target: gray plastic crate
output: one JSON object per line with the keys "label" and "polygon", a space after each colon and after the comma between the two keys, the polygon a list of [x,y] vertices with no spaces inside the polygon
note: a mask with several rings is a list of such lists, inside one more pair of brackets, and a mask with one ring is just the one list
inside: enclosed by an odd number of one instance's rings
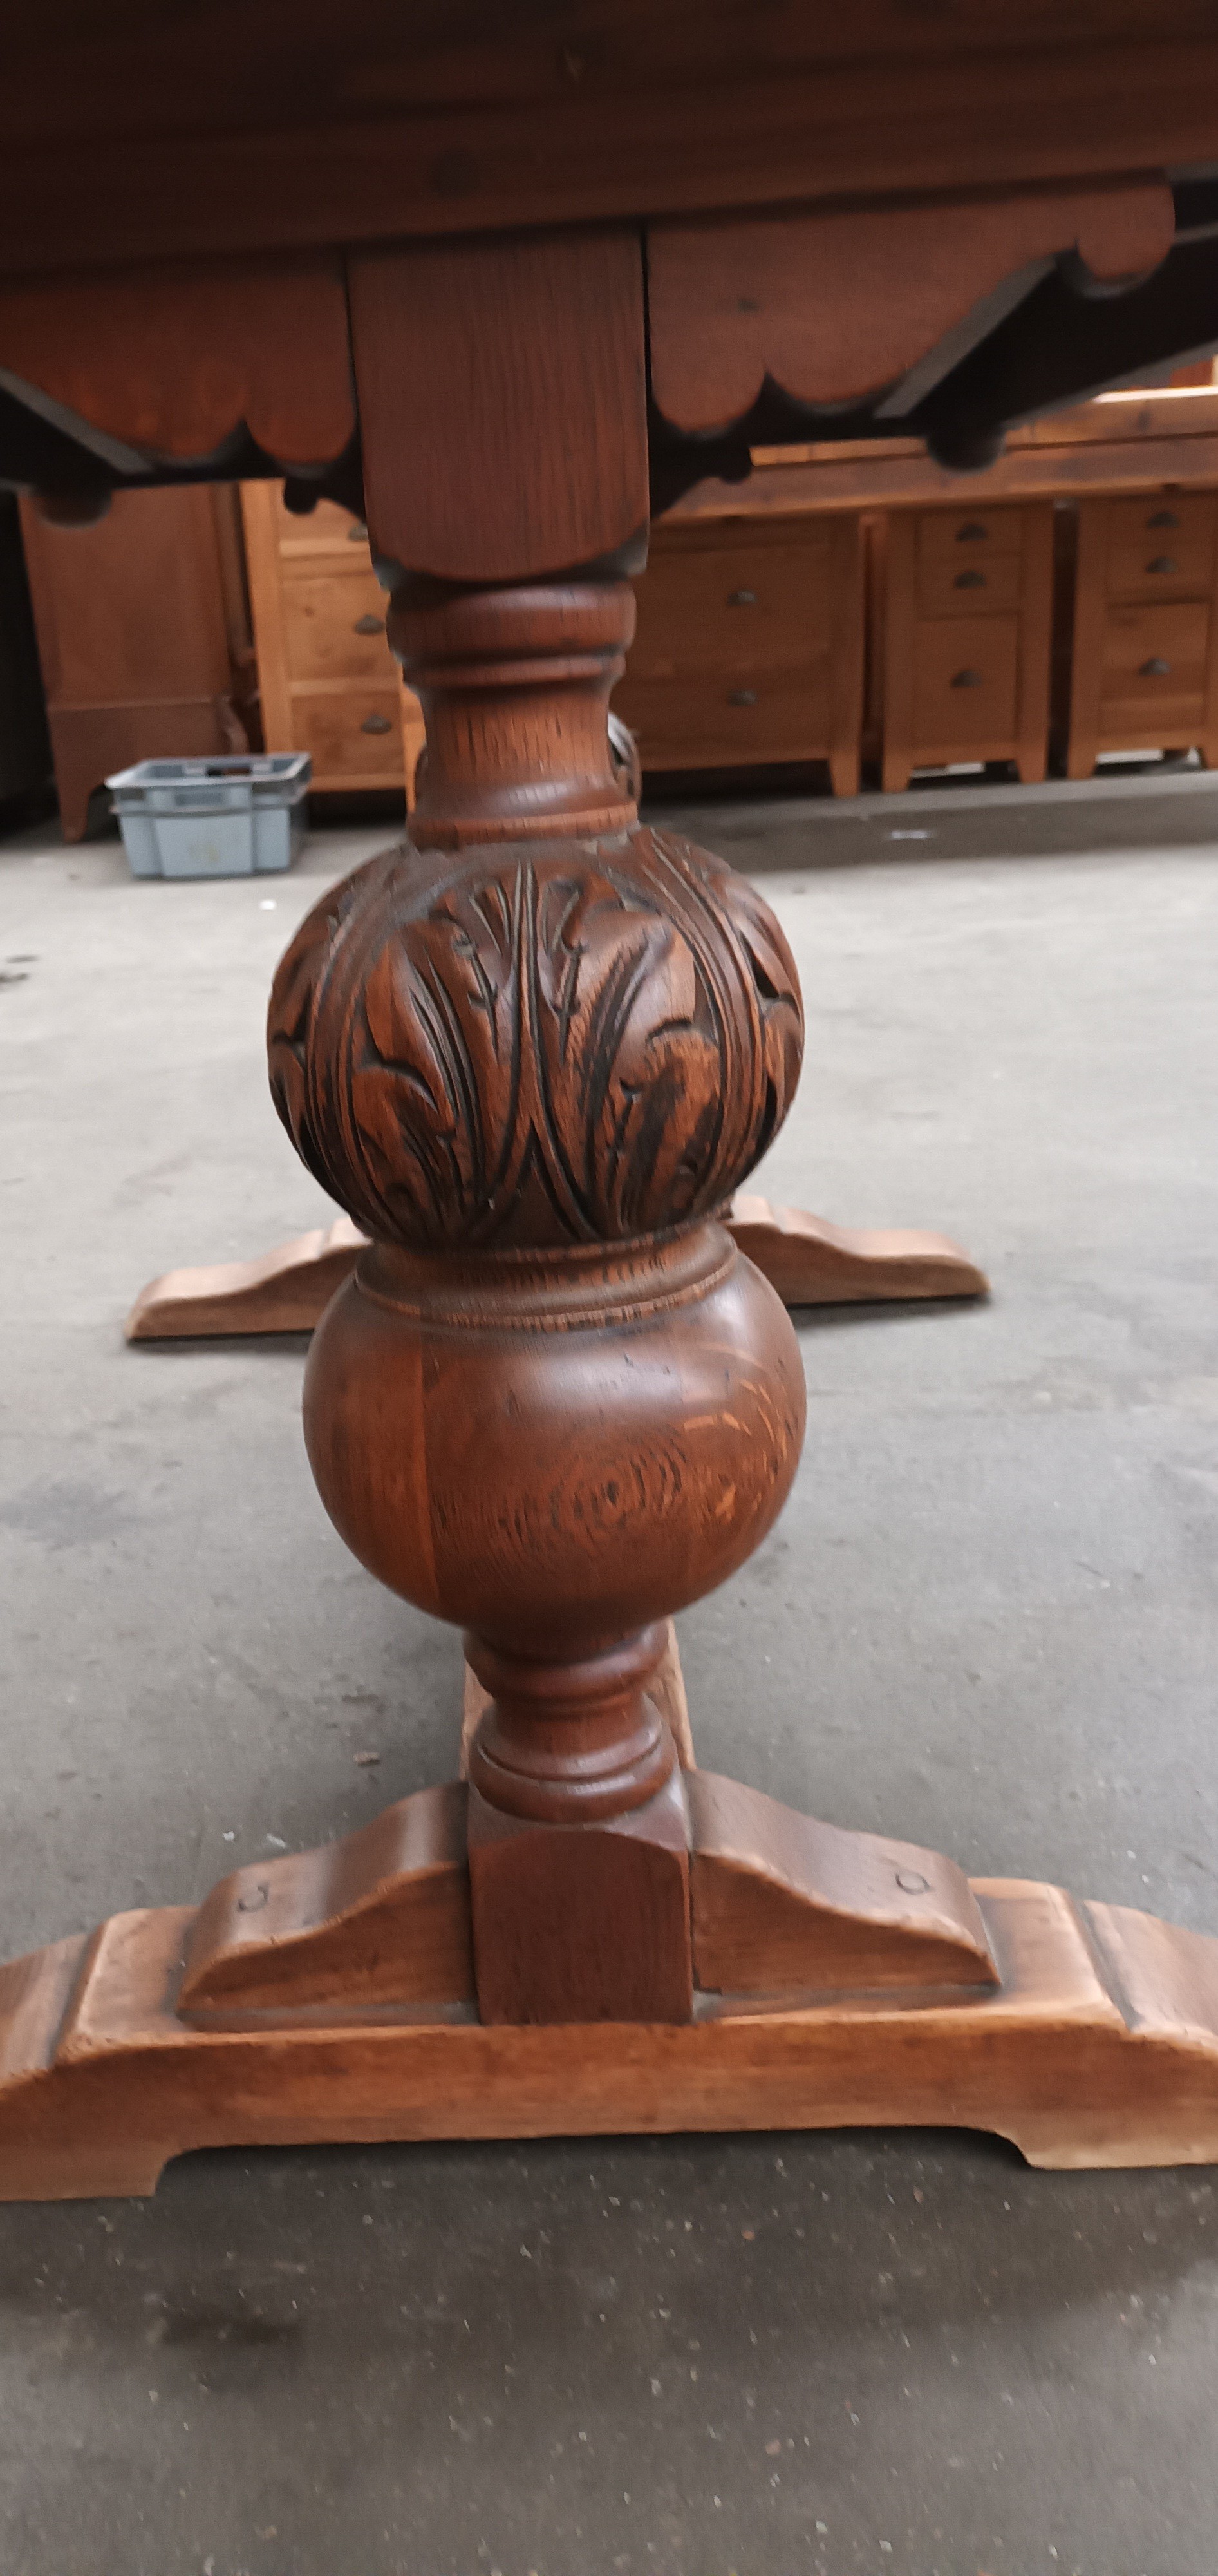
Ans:
{"label": "gray plastic crate", "polygon": [[311,758],[304,753],[145,761],[106,779],[134,877],[192,879],[235,876],[287,870],[304,841],[304,805],[311,779]]}

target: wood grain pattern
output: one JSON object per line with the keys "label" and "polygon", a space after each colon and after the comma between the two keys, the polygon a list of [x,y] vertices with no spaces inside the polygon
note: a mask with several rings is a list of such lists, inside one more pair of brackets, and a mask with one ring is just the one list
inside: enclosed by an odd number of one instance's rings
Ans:
{"label": "wood grain pattern", "polygon": [[146,266],[0,289],[0,379],[120,470],[137,470],[147,458],[210,459],[243,424],[263,449],[285,467],[321,466],[339,456],[353,434],[355,421],[341,264],[333,258]]}
{"label": "wood grain pattern", "polygon": [[465,1840],[467,1793],[460,1782],[416,1793],[392,1806],[362,1829],[318,1850],[248,1864],[217,1884],[192,1921],[177,1998],[177,2014],[196,2027],[233,2026],[234,2017],[340,2006],[344,2017],[420,2002],[471,2002],[474,1989]]}
{"label": "wood grain pattern", "polygon": [[[374,1240],[316,1332],[305,1379],[305,1440],[322,1499],[348,1545],[390,1587],[468,1630],[467,1657],[491,1698],[470,1745],[468,1854],[478,2010],[484,2022],[685,2021],[693,2010],[687,1826],[672,1735],[648,1692],[671,1614],[742,1563],[782,1506],[798,1457],[806,1399],[796,1343],[781,1305],[709,1217],[778,1129],[798,1077],[803,1020],[794,963],[755,889],[674,836],[610,827],[633,810],[609,748],[607,692],[634,609],[627,586],[595,580],[455,592],[411,579],[396,586],[389,630],[427,713],[428,752],[411,847],[373,862],[316,906],[279,967],[267,1027],[273,1094],[298,1151]],[[553,789],[567,837],[539,838],[528,826]]]}
{"label": "wood grain pattern", "polygon": [[579,2024],[582,2031],[606,2022],[642,2030],[652,2024],[688,2024],[694,2007],[687,1814],[676,1770],[647,1803],[605,1819],[598,1828],[517,1821],[480,1794],[476,1743],[469,1796],[468,1855],[480,2018],[484,2025]]}
{"label": "wood grain pattern", "polygon": [[1033,186],[1218,161],[1218,39],[1204,0],[1081,1],[1066,14],[1048,0],[951,0],[931,14],[895,0],[862,0],[846,19],[789,0],[760,19],[723,0],[656,11],[650,0],[572,0],[525,19],[480,0],[457,20],[432,0],[405,0],[388,15],[377,0],[353,0],[340,17],[326,0],[263,0],[234,26],[227,0],[210,0],[150,27],[138,0],[115,0],[102,28],[81,0],[57,0],[13,31],[0,110],[0,254],[10,274],[159,254],[379,240],[561,224],[597,224],[674,211]]}
{"label": "wood grain pattern", "polygon": [[722,429],[751,412],[767,381],[810,406],[857,400],[905,377],[917,362],[962,328],[973,309],[1017,271],[1073,248],[1093,275],[1108,282],[1149,271],[1167,255],[1175,229],[1171,195],[1164,183],[906,207],[898,221],[885,209],[759,217],[653,227],[648,240],[649,320],[653,399],[670,424],[689,433]]}
{"label": "wood grain pattern", "polygon": [[647,1252],[495,1256],[490,1276],[473,1260],[373,1251],[330,1306],[314,1339],[305,1373],[305,1441],[323,1500],[343,1539],[376,1576],[425,1609],[527,1657],[538,1639],[552,1658],[593,1654],[695,1600],[740,1565],[776,1517],[795,1473],[806,1398],[797,1342],[778,1299],[717,1228],[694,1228]]}
{"label": "wood grain pattern", "polygon": [[374,555],[414,574],[482,584],[528,580],[633,551],[641,562],[648,516],[645,338],[641,252],[636,234],[611,234],[361,253],[348,263],[352,345],[359,396],[367,515]]}
{"label": "wood grain pattern", "polygon": [[1002,1978],[1000,1987],[779,2003],[713,1996],[686,2025],[591,2023],[579,2029],[482,2025],[460,2005],[406,2007],[396,2015],[344,2023],[341,2007],[278,2016],[257,2029],[191,2029],[174,2010],[181,1960],[195,1920],[189,1909],[133,1913],[0,1969],[0,2197],[29,2200],[148,2193],[172,2155],[203,2146],[916,2124],[997,2131],[1039,2166],[1090,2168],[1218,2161],[1218,1942],[1119,1907],[1079,1905],[1058,1889],[1026,1882],[978,1880],[969,1883]]}
{"label": "wood grain pattern", "polygon": [[692,1852],[691,1891],[695,1975],[699,1988],[742,1995],[997,1986],[998,1974],[981,1914],[963,1873],[953,1863],[920,1847],[841,1830],[801,1815],[739,1782],[695,1770],[688,1777]]}
{"label": "wood grain pattern", "polygon": [[[648,1680],[647,1692],[672,1734],[680,1768],[693,1769],[695,1759],[689,1711],[674,1621],[662,1622],[663,1642],[660,1658]],[[463,1666],[462,1719],[460,1741],[460,1776],[467,1779],[473,1740],[481,1720],[491,1707],[492,1697],[466,1659]]]}
{"label": "wood grain pattern", "polygon": [[635,821],[634,769],[614,755],[608,701],[634,627],[634,599],[628,582],[580,580],[464,590],[411,579],[398,584],[387,619],[388,640],[422,709],[427,729],[427,756],[418,777],[412,840],[421,848],[454,848],[479,843],[611,833]]}

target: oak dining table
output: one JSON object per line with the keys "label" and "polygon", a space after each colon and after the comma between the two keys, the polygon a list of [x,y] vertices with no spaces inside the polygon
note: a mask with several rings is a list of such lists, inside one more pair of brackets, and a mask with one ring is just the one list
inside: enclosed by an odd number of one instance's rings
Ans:
{"label": "oak dining table", "polygon": [[338,1533],[379,1580],[462,1631],[480,1694],[463,1776],[406,1798],[345,1840],[237,1868],[196,1907],[127,1911],[0,1968],[0,2195],[25,2198],[148,2192],[172,2155],[199,2145],[905,2123],[991,2128],[1049,2167],[1218,2159],[1218,1940],[1040,1883],[974,1879],[935,1851],[810,1820],[695,1763],[663,1675],[670,1619],[745,1563],[783,1507],[805,1432],[804,1365],[784,1303],[722,1218],[781,1125],[800,1073],[803,1007],[787,941],[756,888],[669,827],[643,824],[606,728],[653,518],[706,477],[744,478],[753,446],[917,436],[959,472],[992,461],[1010,424],[1211,346],[1218,337],[1218,27],[1200,0],[821,5],[637,0],[347,0],[201,0],[187,12],[51,0],[8,34],[0,122],[0,478],[68,522],[143,484],[276,476],[293,510],[336,499],[366,521],[394,649],[426,713],[427,763],[408,837],[322,896],[280,962],[269,1005],[269,1078],[288,1138],[359,1234],[312,1341],[303,1395],[308,1458]]}

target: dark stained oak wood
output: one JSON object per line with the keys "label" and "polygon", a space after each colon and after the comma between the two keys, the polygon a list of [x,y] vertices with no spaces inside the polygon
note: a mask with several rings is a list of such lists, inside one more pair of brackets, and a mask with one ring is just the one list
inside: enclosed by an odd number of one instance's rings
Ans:
{"label": "dark stained oak wood", "polygon": [[633,550],[636,566],[644,557],[648,511],[646,370],[641,243],[636,233],[609,234],[359,253],[348,264],[351,325],[363,433],[366,512],[374,554],[419,575],[483,584],[531,579]]}
{"label": "dark stained oak wood", "polygon": [[953,0],[929,13],[889,0],[863,0],[847,17],[795,0],[759,15],[725,0],[688,0],[658,13],[651,0],[571,0],[527,19],[488,0],[455,17],[439,0],[405,0],[389,14],[378,0],[261,0],[256,10],[217,0],[160,19],[152,37],[146,8],[121,0],[100,21],[83,0],[56,0],[12,30],[0,119],[0,258],[10,274],[160,256],[628,221],[651,215],[946,191],[1044,187],[1218,161],[1218,36],[1205,0],[1081,0],[1066,14],[1051,0]]}
{"label": "dark stained oak wood", "polygon": [[600,1829],[514,1822],[471,1785],[468,1834],[471,1912],[478,1971],[478,2007],[483,2024],[629,2025],[689,2023],[694,2010],[687,1815],[676,1770],[646,1805],[606,1819]]}
{"label": "dark stained oak wood", "polygon": [[342,265],[331,258],[151,266],[0,287],[0,376],[104,459],[132,471],[151,455],[180,461],[211,458],[242,425],[284,468],[328,464],[346,447],[355,426]]}
{"label": "dark stained oak wood", "polygon": [[271,2014],[259,2028],[192,2028],[174,2011],[182,1958],[196,1919],[189,1909],[132,1913],[0,1968],[0,2197],[22,2201],[149,2193],[172,2155],[203,2146],[909,2124],[996,2130],[1036,2165],[1073,2169],[1218,2162],[1218,1943],[1122,1907],[1076,1903],[1059,1889],[1027,1882],[976,1879],[970,1886],[1002,1984],[787,2001],[709,1996],[690,2022],[496,2028],[453,2002],[344,2021],[341,2006]]}
{"label": "dark stained oak wood", "polygon": [[[659,1661],[647,1680],[647,1693],[672,1734],[680,1767],[685,1770],[694,1768],[695,1756],[685,1687],[674,1623],[670,1620],[663,1623],[663,1643]],[[468,1777],[469,1759],[477,1729],[490,1706],[492,1697],[467,1661],[464,1666],[460,1759],[461,1777]]]}
{"label": "dark stained oak wood", "polygon": [[1155,268],[1171,246],[1174,224],[1171,194],[1164,184],[1133,183],[1109,189],[981,199],[965,210],[952,201],[909,207],[897,223],[883,207],[653,227],[648,244],[649,308],[653,394],[659,409],[674,426],[691,432],[722,428],[750,411],[768,379],[805,404],[846,402],[906,376],[915,363],[957,331],[993,291],[1028,265],[1074,248],[1098,281],[1124,279]]}
{"label": "dark stained oak wood", "polygon": [[[372,1239],[314,1335],[305,1384],[306,1443],[324,1502],[361,1561],[405,1597],[460,1626],[489,1697],[468,1747],[469,1786],[407,1802],[338,1850],[232,1876],[201,1908],[132,1913],[0,1971],[0,2190],[20,2196],[149,2189],[168,2154],[228,2142],[914,2121],[992,2127],[1047,2164],[1194,2161],[1218,2155],[1218,1943],[1035,1885],[964,1880],[937,1856],[817,1827],[683,1767],[652,1692],[670,1614],[734,1572],[773,1524],[795,1473],[806,1400],[797,1344],[781,1303],[716,1220],[778,1131],[799,1071],[802,1007],[786,943],[754,890],[674,834],[641,829],[602,719],[645,527],[641,228],[659,212],[880,194],[899,231],[903,187],[1007,196],[1030,181],[1124,177],[1218,154],[1211,16],[1190,0],[1059,11],[864,1],[849,19],[782,5],[762,25],[718,0],[638,37],[632,0],[545,12],[526,33],[476,1],[454,56],[449,13],[259,9],[251,35],[284,73],[251,119],[253,60],[234,83],[217,0],[154,30],[120,0],[101,50],[74,0],[53,0],[10,49],[0,242],[45,274],[124,254],[381,242],[351,259],[352,344],[372,540],[394,595],[388,629],[425,699],[430,751],[412,840],[322,898],[279,967],[268,1026],[275,1101],[307,1166]],[[156,436],[199,435],[198,331],[156,418]],[[108,189],[64,142],[86,103],[105,128]],[[551,219],[587,237],[494,244],[488,231]],[[412,228],[446,235],[435,254],[400,245]]]}
{"label": "dark stained oak wood", "polygon": [[[609,832],[636,820],[634,785],[614,756],[608,728],[608,697],[621,672],[634,624],[634,597],[629,583],[582,580],[468,590],[409,579],[398,584],[387,619],[388,636],[428,722],[427,754],[417,781],[411,839],[422,847],[455,847],[556,834]],[[504,719],[511,691],[527,706],[528,722],[515,725]]]}

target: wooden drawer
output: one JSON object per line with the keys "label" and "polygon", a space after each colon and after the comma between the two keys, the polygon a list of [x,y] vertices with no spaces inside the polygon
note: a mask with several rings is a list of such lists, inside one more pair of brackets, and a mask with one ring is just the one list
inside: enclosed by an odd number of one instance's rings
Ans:
{"label": "wooden drawer", "polygon": [[370,571],[293,571],[282,589],[288,670],[292,680],[385,680],[393,678],[395,667],[385,633],[386,600]]}
{"label": "wooden drawer", "polygon": [[1159,741],[1158,727],[1165,720],[1172,726],[1186,714],[1199,714],[1204,698],[1210,614],[1208,601],[1109,609],[1103,638],[1100,700],[1102,724],[1106,729],[1119,710],[1132,710],[1149,721],[1148,744]]}
{"label": "wooden drawer", "polygon": [[950,748],[953,757],[1013,741],[1016,731],[1020,621],[1014,616],[946,619],[917,626],[913,638],[914,665],[913,688],[914,742],[926,755]]}
{"label": "wooden drawer", "polygon": [[1023,540],[1023,515],[1019,507],[976,508],[926,511],[918,513],[917,544],[920,564],[935,561],[984,563],[988,558],[1020,554]]}
{"label": "wooden drawer", "polygon": [[1213,584],[1214,543],[1212,529],[1208,535],[1178,537],[1157,532],[1134,539],[1123,538],[1110,541],[1107,571],[1107,588],[1109,597],[1132,600],[1207,598]]}
{"label": "wooden drawer", "polygon": [[614,695],[613,709],[636,733],[644,769],[702,767],[823,757],[830,747],[830,690],[827,664],[822,660],[800,668],[759,672],[752,681],[740,683],[733,677],[661,677],[622,681]]}
{"label": "wooden drawer", "polygon": [[1107,525],[1110,548],[1147,546],[1148,551],[1177,553],[1182,545],[1197,544],[1212,548],[1216,516],[1216,497],[1209,493],[1181,493],[1168,491],[1114,499],[1107,503]]}
{"label": "wooden drawer", "polygon": [[403,784],[405,775],[401,693],[395,680],[385,684],[354,689],[299,689],[292,693],[292,729],[298,747],[309,752],[313,761],[313,785],[321,789]]}
{"label": "wooden drawer", "polygon": [[1020,554],[986,554],[983,561],[957,561],[955,557],[923,556],[917,568],[917,607],[919,615],[932,617],[1008,613],[1019,610],[1022,580],[1022,558]]}
{"label": "wooden drawer", "polygon": [[636,586],[638,622],[627,664],[631,675],[663,678],[698,671],[741,674],[781,669],[827,646],[834,616],[834,537],[827,529],[804,529],[787,543],[735,543],[659,552]]}

